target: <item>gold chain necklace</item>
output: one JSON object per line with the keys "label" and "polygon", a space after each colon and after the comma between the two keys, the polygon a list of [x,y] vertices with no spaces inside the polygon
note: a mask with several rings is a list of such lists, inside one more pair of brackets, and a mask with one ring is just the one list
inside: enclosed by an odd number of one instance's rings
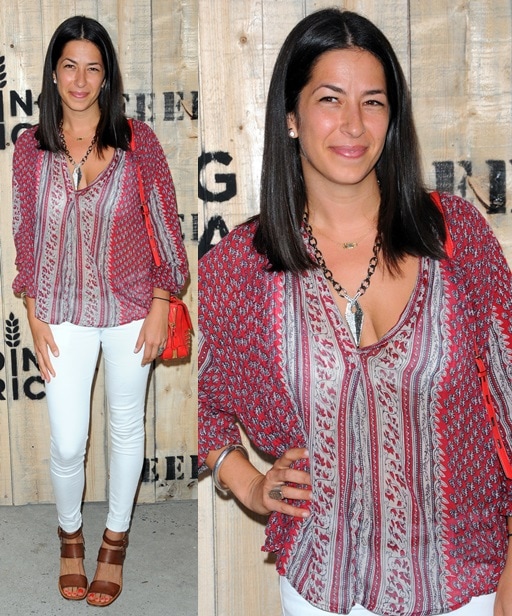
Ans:
{"label": "gold chain necklace", "polygon": [[328,237],[324,232],[319,232],[330,241],[335,244],[340,246],[344,249],[353,249],[357,247],[361,241],[367,237],[371,233],[373,229],[371,228],[362,235],[353,241],[341,242]]}
{"label": "gold chain necklace", "polygon": [[84,164],[92,151],[97,141],[97,132],[94,136],[85,154],[80,162],[76,163],[72,157],[68,149],[63,132],[62,122],[59,127],[59,135],[62,147],[65,154],[69,161],[73,165],[74,169],[72,173],[72,178],[75,191],[78,190],[78,187],[82,178],[81,166]]}
{"label": "gold chain necklace", "polygon": [[370,230],[356,240],[351,242],[342,242],[340,243],[343,249],[352,249],[356,248],[363,239],[364,239],[371,233],[372,229],[370,229]]}
{"label": "gold chain necklace", "polygon": [[347,306],[345,312],[345,318],[356,347],[360,346],[361,333],[364,319],[364,314],[358,301],[360,297],[364,294],[370,285],[370,281],[376,269],[378,262],[378,255],[382,243],[379,235],[376,236],[375,242],[373,248],[373,254],[370,260],[366,277],[361,283],[354,297],[351,297],[341,284],[335,280],[331,270],[327,268],[324,257],[318,246],[318,243],[312,232],[312,228],[308,221],[308,216],[306,211],[303,219],[309,242],[314,251],[316,259],[325,277],[331,284],[338,295],[347,301]]}

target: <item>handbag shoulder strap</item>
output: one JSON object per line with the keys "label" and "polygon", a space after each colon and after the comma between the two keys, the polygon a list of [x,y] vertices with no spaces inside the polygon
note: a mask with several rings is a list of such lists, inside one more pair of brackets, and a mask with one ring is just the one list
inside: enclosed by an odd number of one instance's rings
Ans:
{"label": "handbag shoulder strap", "polygon": [[[148,206],[146,201],[140,165],[138,161],[136,161],[137,174],[140,198],[141,202],[141,208],[144,219],[153,258],[156,266],[161,266],[161,261],[156,240]],[[135,152],[135,139],[133,125],[133,119],[128,119],[131,131],[131,135],[130,148],[132,152]]]}
{"label": "handbag shoulder strap", "polygon": [[[488,418],[497,453],[505,474],[508,479],[512,479],[512,462],[508,454],[502,437],[500,431],[498,416],[494,406],[489,387],[487,375],[487,369],[481,353],[477,346],[476,341],[474,341],[474,348],[476,365]],[[442,208],[440,196],[438,192],[432,192],[431,197],[434,202],[443,215],[446,233],[445,251],[449,257],[453,257],[453,244]],[[469,318],[474,322],[472,313]]]}
{"label": "handbag shoulder strap", "polygon": [[440,196],[438,192],[434,191],[435,192],[430,193],[430,197],[442,215],[443,218],[446,237],[444,247],[446,253],[449,258],[453,258],[454,247],[452,239],[445,218]]}

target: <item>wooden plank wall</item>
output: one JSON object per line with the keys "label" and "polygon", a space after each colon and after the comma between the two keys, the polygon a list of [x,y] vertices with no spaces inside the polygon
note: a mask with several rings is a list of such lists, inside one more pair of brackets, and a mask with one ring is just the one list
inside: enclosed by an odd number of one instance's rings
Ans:
{"label": "wooden plank wall", "polygon": [[[0,240],[1,244],[0,359],[0,504],[6,505],[53,501],[48,470],[48,426],[43,386],[34,363],[31,340],[22,303],[12,293],[14,251],[11,235],[11,162],[15,135],[24,125],[37,123],[36,99],[40,90],[43,60],[50,37],[60,22],[77,13],[96,18],[105,25],[117,47],[125,86],[127,114],[145,121],[154,129],[166,152],[176,186],[183,231],[193,278],[184,295],[195,320],[196,310],[197,232],[197,11],[197,0],[82,0],[78,2],[67,0],[22,0],[9,4],[1,0],[0,41]],[[170,365],[158,364],[152,374],[148,391],[146,461],[139,500],[145,502],[197,498],[196,427],[197,389],[196,360]],[[90,445],[88,455],[86,500],[105,500],[107,487],[106,466],[108,451],[106,432],[106,406],[103,384],[103,371],[100,363],[94,390]]]}
{"label": "wooden plank wall", "polygon": [[[463,195],[482,209],[480,200],[494,206],[499,212],[487,216],[512,260],[512,235],[510,193],[512,147],[511,122],[511,4],[509,0],[486,1],[438,0],[366,0],[339,2],[325,0],[200,0],[199,25],[200,107],[202,164],[200,168],[200,254],[217,242],[224,232],[258,211],[258,191],[263,135],[264,102],[275,56],[287,33],[299,19],[317,9],[337,5],[363,13],[381,27],[394,46],[410,83],[428,185]],[[200,616],[243,614],[249,616],[280,614],[276,574],[260,547],[264,540],[263,521],[245,514],[234,501],[213,495],[209,476],[200,481],[200,576],[202,591],[199,598]],[[266,465],[253,450],[251,456],[264,469]]]}

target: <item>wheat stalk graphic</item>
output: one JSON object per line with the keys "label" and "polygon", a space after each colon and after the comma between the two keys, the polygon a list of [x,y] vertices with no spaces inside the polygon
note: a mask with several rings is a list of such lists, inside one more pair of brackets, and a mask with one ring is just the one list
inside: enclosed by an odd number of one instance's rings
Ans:
{"label": "wheat stalk graphic", "polygon": [[6,319],[5,333],[6,345],[11,348],[19,346],[21,337],[19,323],[19,319],[15,318],[14,314],[11,312],[8,319]]}

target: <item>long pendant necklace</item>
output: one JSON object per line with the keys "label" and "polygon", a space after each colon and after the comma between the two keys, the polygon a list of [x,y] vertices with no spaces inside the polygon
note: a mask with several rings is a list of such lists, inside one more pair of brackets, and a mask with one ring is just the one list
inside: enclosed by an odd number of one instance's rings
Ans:
{"label": "long pendant necklace", "polygon": [[327,268],[324,257],[318,246],[318,243],[313,234],[311,226],[308,221],[307,211],[303,219],[309,242],[314,251],[316,259],[325,277],[331,284],[338,295],[344,298],[347,302],[347,306],[345,312],[345,318],[356,347],[360,346],[361,333],[364,319],[364,314],[358,300],[365,293],[369,286],[371,278],[375,271],[378,263],[378,256],[381,246],[381,240],[378,234],[373,247],[373,254],[370,260],[366,277],[361,283],[354,297],[350,297],[347,291],[333,277],[332,271]]}
{"label": "long pendant necklace", "polygon": [[93,149],[97,141],[97,134],[95,134],[85,154],[80,162],[76,163],[72,157],[67,147],[62,128],[62,123],[59,127],[59,135],[62,147],[65,154],[69,161],[73,165],[74,169],[72,173],[72,178],[75,191],[78,190],[78,187],[82,178],[81,167],[86,161]]}

